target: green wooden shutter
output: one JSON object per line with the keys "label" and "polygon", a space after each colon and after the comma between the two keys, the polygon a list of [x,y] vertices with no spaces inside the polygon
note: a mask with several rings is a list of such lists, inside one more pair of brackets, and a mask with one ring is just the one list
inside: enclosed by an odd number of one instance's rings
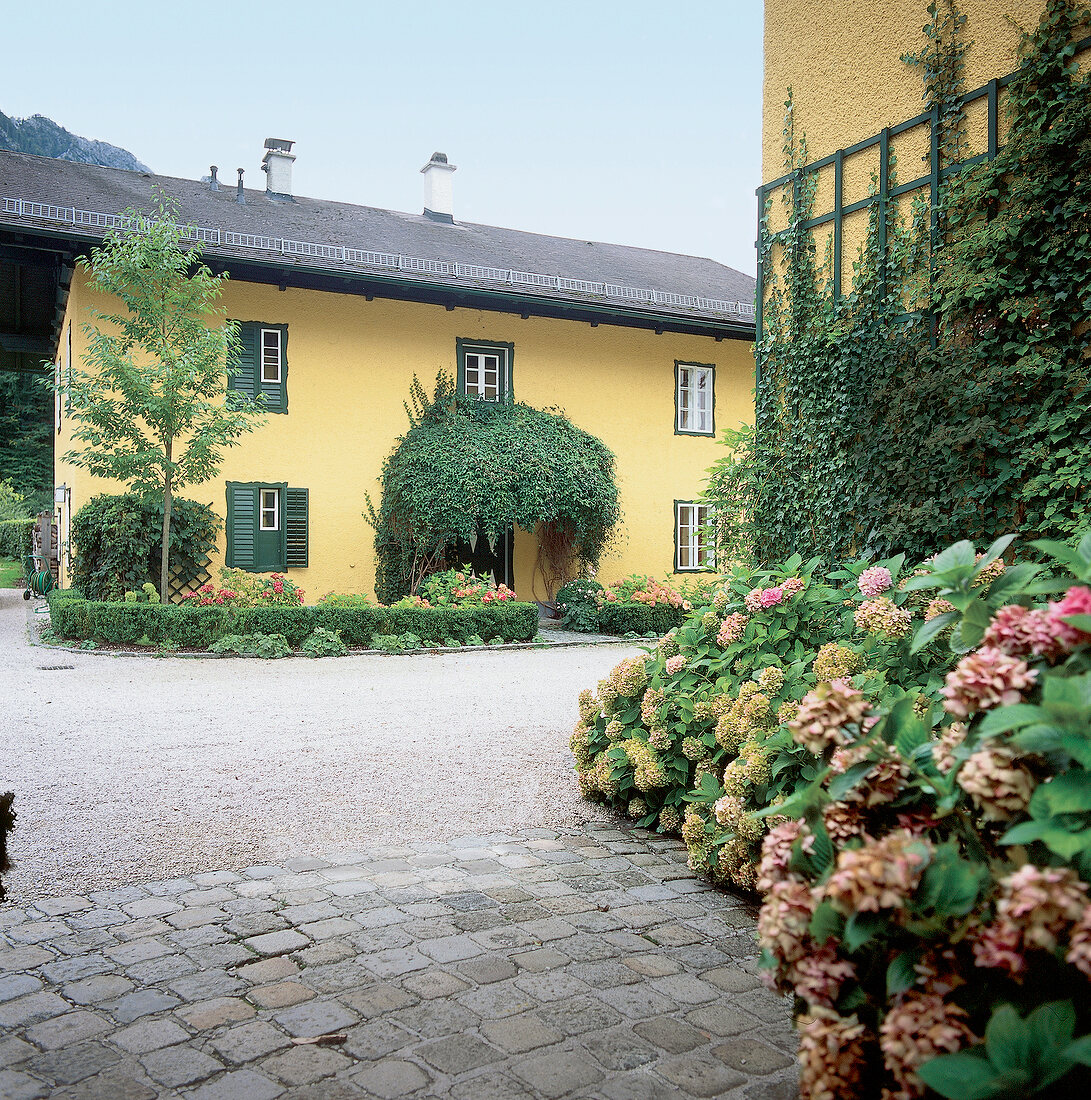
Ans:
{"label": "green wooden shutter", "polygon": [[258,486],[252,483],[241,483],[227,482],[227,543],[226,564],[228,568],[254,569],[256,564],[256,536],[258,524]]}
{"label": "green wooden shutter", "polygon": [[238,390],[253,399],[259,391],[258,381],[259,377],[259,336],[260,326],[255,322],[238,322],[239,345],[239,359],[231,365],[237,370],[229,379],[228,385],[230,389]]}
{"label": "green wooden shutter", "polygon": [[[255,338],[257,350],[256,357],[257,367],[255,375],[260,392],[265,396],[266,408],[272,413],[288,413],[287,379],[288,367],[287,345],[288,341],[288,326],[264,323],[255,323]],[[270,329],[279,331],[281,335],[281,364],[280,381],[276,383],[261,382],[260,359],[260,329]]]}
{"label": "green wooden shutter", "polygon": [[286,495],[287,568],[304,568],[308,566],[309,534],[309,490],[305,488],[287,488]]}

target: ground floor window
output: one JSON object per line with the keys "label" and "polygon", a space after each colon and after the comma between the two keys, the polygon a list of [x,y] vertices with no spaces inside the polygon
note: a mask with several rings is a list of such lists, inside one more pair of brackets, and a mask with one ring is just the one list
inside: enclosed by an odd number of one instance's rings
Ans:
{"label": "ground floor window", "polygon": [[675,501],[675,571],[712,571],[715,566],[714,546],[708,532],[709,510],[707,506],[688,501]]}
{"label": "ground floor window", "polygon": [[309,489],[290,487],[285,483],[249,483],[227,482],[227,567],[257,572],[269,572],[306,567],[309,562]]}

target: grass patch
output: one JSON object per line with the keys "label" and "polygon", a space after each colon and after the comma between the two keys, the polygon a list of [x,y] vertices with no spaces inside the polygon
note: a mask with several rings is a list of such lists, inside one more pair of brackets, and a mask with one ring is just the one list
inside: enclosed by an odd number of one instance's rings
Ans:
{"label": "grass patch", "polygon": [[0,588],[8,588],[20,585],[25,576],[22,564],[13,559],[0,557]]}

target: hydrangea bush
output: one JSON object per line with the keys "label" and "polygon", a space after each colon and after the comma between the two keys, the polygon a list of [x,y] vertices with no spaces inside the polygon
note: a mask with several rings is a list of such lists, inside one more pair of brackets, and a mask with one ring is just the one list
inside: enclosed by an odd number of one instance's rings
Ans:
{"label": "hydrangea bush", "polygon": [[504,584],[497,584],[492,577],[478,577],[469,569],[450,569],[427,576],[419,586],[415,597],[409,597],[392,606],[442,607],[447,606],[479,606],[499,602],[517,601],[516,593]]}
{"label": "hydrangea bush", "polygon": [[818,773],[782,804],[763,812],[772,829],[765,838],[756,886],[766,895],[758,924],[768,984],[794,995],[804,1097],[915,1097],[937,1094],[959,1100],[1040,1095],[1087,1096],[1091,1070],[1091,686],[1091,534],[1075,550],[1063,544],[1035,543],[1067,576],[1058,582],[1037,565],[1018,565],[983,583],[995,563],[976,559],[970,544],[953,546],[905,586],[911,592],[936,594],[912,647],[921,652],[943,635],[956,659],[934,705],[922,706],[909,697],[891,702],[854,677],[838,677],[809,691],[788,726],[794,742],[817,760]]}
{"label": "hydrangea bush", "polygon": [[761,840],[772,824],[759,813],[789,796],[799,784],[815,780],[821,764],[813,752],[794,741],[788,729],[807,693],[816,689],[835,706],[841,681],[891,702],[908,694],[917,706],[938,695],[949,658],[946,645],[935,639],[918,654],[910,654],[910,624],[924,613],[922,597],[894,583],[905,571],[901,557],[874,565],[864,561],[825,573],[818,558],[806,563],[796,556],[772,571],[735,566],[708,600],[648,652],[623,662],[593,691],[580,694],[580,718],[571,741],[583,794],[624,808],[640,824],[685,837],[692,867],[738,887],[755,889]]}

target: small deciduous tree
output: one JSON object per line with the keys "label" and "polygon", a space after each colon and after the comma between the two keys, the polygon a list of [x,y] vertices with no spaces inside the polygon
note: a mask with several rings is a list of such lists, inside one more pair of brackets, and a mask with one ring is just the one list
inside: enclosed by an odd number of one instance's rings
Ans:
{"label": "small deciduous tree", "polygon": [[263,406],[225,385],[238,355],[237,327],[227,322],[220,301],[226,274],[215,275],[201,261],[200,246],[186,241],[173,201],[161,195],[157,212],[150,215],[131,209],[125,212],[127,228],[110,230],[84,263],[91,287],[119,302],[117,312],[91,311],[92,322],[84,325],[89,342],[84,369],[74,369],[70,385],[71,415],[77,425],[72,437],[84,446],[66,453],[65,460],[98,476],[125,482],[136,492],[163,497],[160,594],[165,603],[169,598],[169,550],[172,494],[184,486],[206,482],[217,474],[224,450],[259,425]]}

